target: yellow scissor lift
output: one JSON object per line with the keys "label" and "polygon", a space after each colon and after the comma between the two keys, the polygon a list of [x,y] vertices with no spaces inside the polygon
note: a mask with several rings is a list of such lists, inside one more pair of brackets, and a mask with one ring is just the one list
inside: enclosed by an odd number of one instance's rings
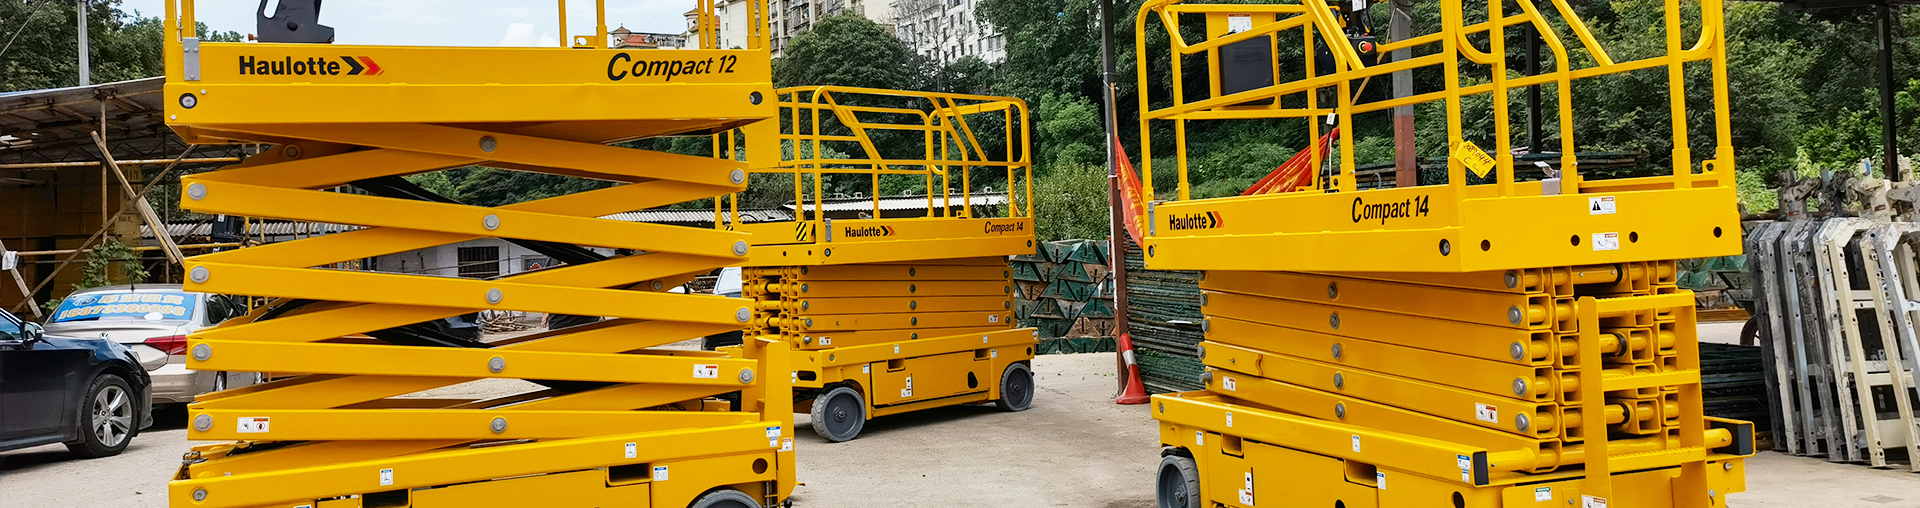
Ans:
{"label": "yellow scissor lift", "polygon": [[[1737,254],[1741,251],[1729,131],[1721,0],[1653,3],[1665,12],[1666,54],[1615,63],[1564,2],[1489,2],[1469,21],[1464,1],[1442,0],[1437,30],[1363,50],[1414,49],[1411,59],[1373,61],[1356,50],[1359,33],[1341,19],[1349,7],[1316,0],[1264,5],[1224,5],[1157,0],[1146,2],[1135,21],[1141,91],[1158,71],[1148,51],[1171,50],[1173,74],[1200,60],[1211,86],[1202,94],[1177,86],[1168,97],[1141,95],[1141,140],[1151,140],[1155,128],[1172,127],[1179,163],[1177,200],[1152,203],[1144,248],[1149,269],[1203,270],[1206,390],[1153,396],[1152,414],[1160,423],[1159,507],[1267,506],[1400,507],[1725,507],[1727,494],[1744,490],[1743,458],[1753,453],[1750,423],[1704,417],[1693,296],[1675,286],[1675,259]],[[1309,124],[1310,139],[1320,138],[1322,119],[1352,134],[1354,116],[1430,101],[1445,102],[1450,156],[1444,185],[1358,190],[1352,136],[1341,136],[1341,158],[1305,188],[1216,199],[1190,199],[1186,168],[1188,121],[1294,118]],[[1571,81],[1636,70],[1668,73],[1675,143],[1673,172],[1663,176],[1586,181],[1575,167]],[[1556,89],[1562,176],[1519,182],[1510,155],[1487,156],[1465,139],[1491,140],[1493,154],[1510,154],[1509,90],[1538,85]],[[1688,148],[1685,64],[1710,69],[1712,157],[1695,158]],[[1538,30],[1557,62],[1568,62],[1569,44],[1585,50],[1576,63],[1531,76],[1510,75],[1505,41],[1528,23]],[[1366,80],[1411,68],[1437,73],[1445,85],[1407,98],[1355,101]],[[1223,88],[1221,65],[1223,48],[1236,44],[1268,45],[1262,86]],[[1462,97],[1491,95],[1492,132],[1462,132]],[[1154,168],[1150,143],[1140,156],[1149,197]],[[1325,44],[1333,69],[1314,70],[1316,41]],[[1150,26],[1170,35],[1158,49],[1148,46]],[[1463,72],[1492,77],[1489,81],[1463,82]]]}
{"label": "yellow scissor lift", "polygon": [[[745,50],[628,51],[607,49],[604,35],[578,36],[571,48],[470,48],[331,45],[331,29],[317,24],[317,3],[284,1],[271,19],[262,14],[262,44],[205,43],[194,34],[194,1],[167,1],[167,123],[190,142],[263,142],[272,148],[226,170],[184,178],[183,207],[194,211],[356,225],[356,231],[191,258],[186,264],[188,290],[276,298],[254,313],[189,337],[190,369],[300,373],[290,379],[203,396],[189,408],[189,439],[229,442],[194,447],[168,489],[176,507],[570,506],[755,507],[780,505],[794,488],[788,344],[754,339],[734,355],[664,350],[655,346],[742,328],[753,318],[748,300],[661,292],[694,274],[741,262],[750,253],[746,233],[601,220],[603,215],[733,193],[745,187],[745,163],[617,147],[608,143],[693,132],[720,132],[776,116],[761,2],[752,2],[756,44]],[[499,238],[575,260],[565,266],[488,280],[311,268],[481,238]],[[597,190],[491,208],[452,203],[399,177],[470,165],[615,182]],[[481,309],[608,316],[604,322],[489,343],[448,337],[423,324]],[[503,397],[460,397],[461,390],[421,393],[477,380],[528,389]]]}
{"label": "yellow scissor lift", "polygon": [[[838,87],[779,89],[780,118],[747,130],[747,141],[779,139],[782,163],[753,169],[765,178],[792,178],[796,221],[741,225],[738,229],[752,233],[753,250],[743,272],[743,296],[755,300],[755,318],[743,336],[782,340],[797,351],[793,359],[796,411],[811,412],[814,432],[832,442],[854,439],[869,418],[929,408],[991,401],[1008,411],[1025,410],[1032,402],[1033,331],[1013,325],[1014,292],[1007,256],[1034,251],[1027,110],[1022,100],[1010,98]],[[833,184],[849,182],[871,201],[844,207],[857,216],[834,219],[824,196]],[[987,205],[974,202],[975,186],[991,175],[1005,184],[1004,198]],[[926,216],[912,217],[881,204],[903,199],[925,199]],[[884,191],[925,196],[885,198]]]}

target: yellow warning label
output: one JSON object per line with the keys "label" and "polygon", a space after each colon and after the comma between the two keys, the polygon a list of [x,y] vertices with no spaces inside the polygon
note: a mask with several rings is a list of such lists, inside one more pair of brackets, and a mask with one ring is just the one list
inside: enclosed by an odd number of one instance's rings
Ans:
{"label": "yellow warning label", "polygon": [[1469,141],[1463,141],[1453,149],[1453,157],[1459,160],[1475,175],[1484,178],[1496,167],[1496,161],[1485,152]]}

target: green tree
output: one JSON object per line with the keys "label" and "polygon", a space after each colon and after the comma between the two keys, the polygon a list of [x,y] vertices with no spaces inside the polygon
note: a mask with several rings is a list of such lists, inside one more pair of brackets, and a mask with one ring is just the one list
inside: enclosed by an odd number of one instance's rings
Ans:
{"label": "green tree", "polygon": [[1049,94],[1040,102],[1035,129],[1039,146],[1035,162],[1048,166],[1104,165],[1105,157],[1104,129],[1098,108],[1084,96],[1065,94]]}
{"label": "green tree", "polygon": [[1044,174],[1038,176],[1034,184],[1034,207],[1036,234],[1042,242],[1069,239],[1099,239],[1108,237],[1110,218],[1106,173],[1102,166],[1078,164],[1054,166]]}
{"label": "green tree", "polygon": [[773,78],[776,86],[834,85],[888,89],[904,89],[911,83],[918,56],[903,42],[872,21],[860,15],[848,13],[824,17],[817,21],[811,30],[793,39],[785,49],[783,56],[773,62]]}
{"label": "green tree", "polygon": [[[75,86],[78,82],[76,10],[80,4],[74,1],[54,0],[0,0],[0,92]],[[137,17],[121,9],[121,0],[88,0],[90,78],[95,84],[160,76],[165,72],[161,53],[162,22],[156,17]],[[211,32],[202,24],[198,26],[203,41],[236,42],[243,36],[234,32]]]}

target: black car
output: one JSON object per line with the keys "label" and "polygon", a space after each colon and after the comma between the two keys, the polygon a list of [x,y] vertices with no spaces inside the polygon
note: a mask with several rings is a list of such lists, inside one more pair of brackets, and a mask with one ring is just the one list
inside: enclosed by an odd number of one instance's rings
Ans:
{"label": "black car", "polygon": [[64,442],[74,454],[88,458],[119,454],[139,431],[152,423],[150,379],[130,350],[108,339],[48,336],[37,323],[26,322],[0,309],[0,451]]}

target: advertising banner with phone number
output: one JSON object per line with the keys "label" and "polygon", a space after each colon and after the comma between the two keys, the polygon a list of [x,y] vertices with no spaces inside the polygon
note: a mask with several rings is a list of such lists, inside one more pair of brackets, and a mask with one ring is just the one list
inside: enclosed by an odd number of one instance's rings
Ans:
{"label": "advertising banner with phone number", "polygon": [[64,300],[55,313],[53,322],[63,322],[117,317],[121,318],[183,320],[191,317],[196,300],[184,294],[150,293],[107,293],[81,295]]}

